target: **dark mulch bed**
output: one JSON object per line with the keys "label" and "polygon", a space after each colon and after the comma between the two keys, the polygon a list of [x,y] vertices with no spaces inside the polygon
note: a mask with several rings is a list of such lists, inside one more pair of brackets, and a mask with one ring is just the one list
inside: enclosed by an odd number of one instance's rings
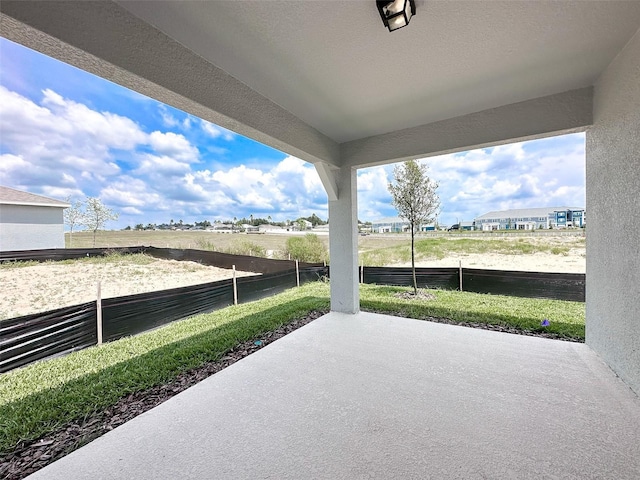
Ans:
{"label": "dark mulch bed", "polygon": [[[182,374],[168,383],[128,395],[107,409],[66,425],[56,431],[37,440],[20,443],[13,452],[0,459],[0,478],[11,480],[21,479],[88,443],[109,431],[164,402],[170,398],[280,338],[327,313],[326,311],[315,311],[302,318],[260,336],[259,340],[246,342],[237,346],[225,354],[220,360],[211,362]],[[458,322],[443,318],[427,317],[422,320],[523,335],[536,336],[578,342],[582,341],[547,332],[521,330],[514,327],[470,322]]]}

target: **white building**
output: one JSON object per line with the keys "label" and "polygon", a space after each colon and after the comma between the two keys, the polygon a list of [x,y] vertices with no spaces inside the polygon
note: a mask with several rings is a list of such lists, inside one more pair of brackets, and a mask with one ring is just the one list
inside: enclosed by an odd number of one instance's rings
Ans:
{"label": "white building", "polygon": [[399,217],[388,217],[379,219],[372,222],[372,231],[375,233],[400,233],[405,232],[409,230],[409,222]]}
{"label": "white building", "polygon": [[71,205],[65,202],[13,189],[8,187],[0,186],[0,251],[34,250],[38,249],[65,248],[63,210]]}
{"label": "white building", "polygon": [[[571,207],[562,206],[558,207],[548,207],[504,210],[500,211],[492,211],[478,217],[475,220],[476,229],[484,231],[501,230],[531,230],[555,228],[563,228],[567,226],[571,226],[584,227],[584,221],[583,223],[585,209],[581,207]],[[572,222],[570,219],[567,223],[567,218],[579,220]]]}

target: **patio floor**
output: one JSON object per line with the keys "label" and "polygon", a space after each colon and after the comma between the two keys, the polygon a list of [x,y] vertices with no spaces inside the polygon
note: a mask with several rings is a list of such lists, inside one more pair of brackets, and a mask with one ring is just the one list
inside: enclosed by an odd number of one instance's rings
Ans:
{"label": "patio floor", "polygon": [[208,479],[273,479],[324,478],[331,479],[490,478],[494,479],[593,478],[640,479],[640,400],[586,345],[364,313],[353,316],[332,312],[246,358],[29,477],[44,479],[110,478],[163,479],[189,478]]}

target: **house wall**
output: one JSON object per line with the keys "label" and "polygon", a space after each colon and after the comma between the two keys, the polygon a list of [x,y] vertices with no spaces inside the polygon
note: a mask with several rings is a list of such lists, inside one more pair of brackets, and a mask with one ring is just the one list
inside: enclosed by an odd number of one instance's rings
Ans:
{"label": "house wall", "polygon": [[640,235],[637,228],[640,216],[640,30],[605,71],[596,84],[594,100],[594,126],[587,131],[586,153],[587,207],[590,216],[587,236],[586,317],[586,341],[636,393],[640,393]]}
{"label": "house wall", "polygon": [[11,205],[1,204],[0,209],[0,251],[29,250],[65,247],[64,233],[63,208],[46,207],[19,205]]}

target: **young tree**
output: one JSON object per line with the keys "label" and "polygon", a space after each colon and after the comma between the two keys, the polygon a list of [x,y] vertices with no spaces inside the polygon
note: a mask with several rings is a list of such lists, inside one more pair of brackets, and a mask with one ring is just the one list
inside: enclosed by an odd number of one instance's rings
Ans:
{"label": "young tree", "polygon": [[86,201],[86,207],[83,221],[83,225],[93,232],[93,245],[95,248],[96,240],[96,233],[98,230],[103,228],[107,221],[116,220],[119,215],[115,212],[104,205],[99,198],[92,197],[88,197]]}
{"label": "young tree", "polygon": [[432,221],[440,206],[439,198],[436,192],[438,186],[437,182],[428,177],[428,165],[419,163],[415,160],[408,160],[394,168],[394,183],[389,183],[388,188],[392,197],[392,204],[396,209],[400,217],[409,222],[411,237],[411,258],[414,294],[417,295],[417,283],[415,269],[415,234],[423,223]]}
{"label": "young tree", "polygon": [[69,241],[69,247],[72,247],[72,238],[74,227],[78,226],[83,225],[83,216],[84,218],[83,203],[80,201],[76,201],[72,203],[68,197],[66,201],[72,205],[64,210],[64,223],[68,226],[70,230]]}

